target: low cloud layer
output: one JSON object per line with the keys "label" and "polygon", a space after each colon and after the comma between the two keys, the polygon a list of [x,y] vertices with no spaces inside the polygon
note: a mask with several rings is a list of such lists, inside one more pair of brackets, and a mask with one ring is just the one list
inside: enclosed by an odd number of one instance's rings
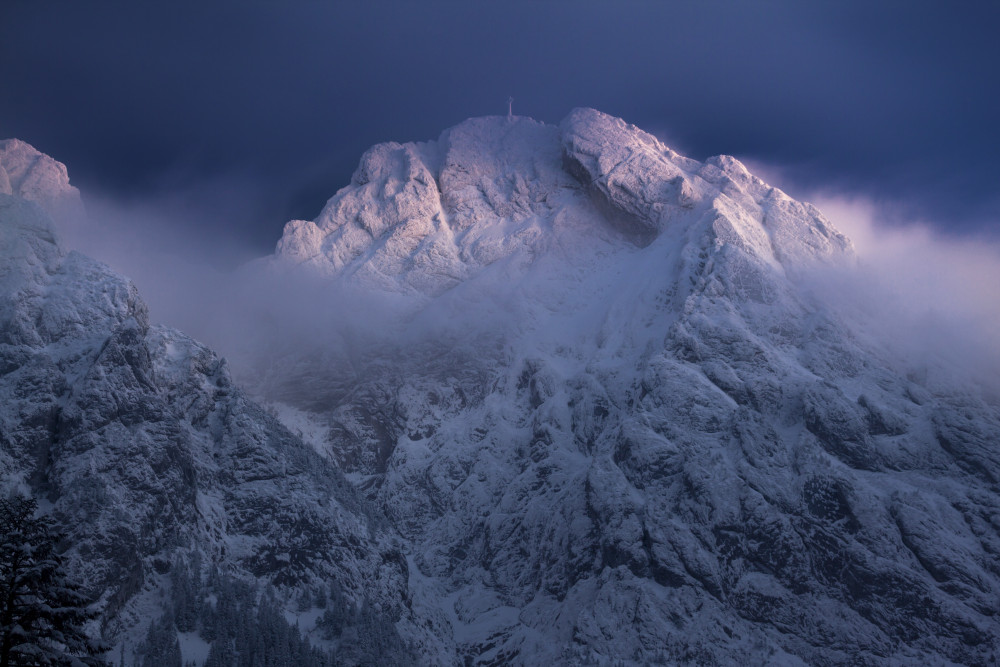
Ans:
{"label": "low cloud layer", "polygon": [[[348,292],[321,280],[261,273],[243,266],[258,253],[253,244],[221,232],[215,216],[241,214],[221,209],[209,186],[217,185],[231,196],[244,184],[231,180],[143,202],[121,203],[108,198],[87,197],[90,224],[67,235],[67,245],[100,259],[134,280],[150,307],[153,320],[182,330],[231,359],[238,375],[265,383],[267,374],[286,362],[327,364],[349,374],[356,358],[363,357],[373,344],[420,344],[442,336],[445,328],[410,322],[405,341],[401,321],[405,306],[386,294]],[[1000,343],[994,333],[1000,329],[1000,244],[985,239],[944,236],[928,223],[887,224],[883,208],[866,199],[838,194],[792,192],[795,197],[813,202],[835,225],[855,242],[858,265],[848,272],[824,273],[811,286],[820,299],[854,321],[856,329],[910,372],[929,372],[950,383],[970,377],[995,386],[1000,375]],[[495,332],[502,323],[469,323],[468,340],[488,329]],[[781,185],[781,172],[752,164],[752,170]],[[447,325],[448,336],[463,332],[460,322]],[[281,222],[274,222],[274,240],[280,236]]]}
{"label": "low cloud layer", "polygon": [[[149,307],[151,320],[183,331],[228,359],[238,379],[260,385],[284,381],[274,377],[274,368],[283,364],[321,363],[332,372],[351,374],[353,361],[363,357],[376,340],[383,344],[399,334],[402,308],[397,298],[387,294],[347,289],[320,278],[267,270],[255,244],[225,232],[215,215],[239,216],[240,211],[221,211],[208,185],[195,190],[177,191],[146,201],[121,201],[105,196],[85,196],[88,220],[81,225],[62,225],[61,234],[66,249],[76,250],[104,262],[133,281]],[[241,182],[228,180],[220,183],[230,197]],[[282,222],[274,222],[274,241],[280,237]]]}
{"label": "low cloud layer", "polygon": [[995,385],[1000,374],[1000,340],[995,336],[1000,327],[1000,243],[986,238],[949,237],[936,230],[945,226],[918,221],[903,224],[883,207],[863,198],[821,193],[806,197],[854,242],[859,262],[850,272],[825,276],[821,288],[827,301],[852,311],[866,330],[880,339],[913,370],[954,368],[955,376],[943,379],[955,381],[964,376]]}

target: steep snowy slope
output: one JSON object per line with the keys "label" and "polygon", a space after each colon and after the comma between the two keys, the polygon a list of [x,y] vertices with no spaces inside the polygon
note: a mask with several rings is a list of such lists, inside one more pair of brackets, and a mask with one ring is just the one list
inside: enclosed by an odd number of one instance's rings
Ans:
{"label": "steep snowy slope", "polygon": [[989,664],[998,658],[1000,631],[1000,407],[995,396],[973,385],[944,383],[933,359],[901,360],[891,345],[804,287],[819,266],[850,270],[852,246],[819,212],[755,178],[734,158],[720,156],[702,163],[679,156],[636,127],[591,110],[576,110],[557,128],[521,118],[473,118],[426,144],[380,144],[366,153],[350,185],[334,195],[315,222],[291,221],[266,268],[273,274],[307,271],[391,302],[405,314],[398,327],[364,329],[346,311],[342,328],[256,368],[259,390],[326,433],[314,443],[387,512],[408,542],[414,606],[442,604],[462,657],[476,664],[578,664],[586,661],[821,664]]}
{"label": "steep snowy slope", "polygon": [[116,641],[131,632],[130,649],[159,608],[176,559],[198,556],[230,576],[249,577],[276,585],[286,596],[318,584],[335,584],[352,604],[368,604],[390,633],[394,622],[413,623],[406,606],[408,566],[389,529],[333,468],[233,386],[225,361],[178,331],[149,324],[146,307],[132,284],[101,264],[60,247],[45,212],[24,198],[0,195],[0,482],[28,487],[68,532],[68,562],[73,572],[101,602],[103,630]]}

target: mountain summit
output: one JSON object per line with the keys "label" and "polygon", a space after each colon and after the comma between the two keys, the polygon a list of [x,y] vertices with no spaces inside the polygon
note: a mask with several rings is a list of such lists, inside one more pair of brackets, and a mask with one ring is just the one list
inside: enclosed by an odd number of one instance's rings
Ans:
{"label": "mountain summit", "polygon": [[615,245],[624,242],[641,247],[651,244],[662,233],[723,219],[730,242],[742,244],[758,260],[780,267],[849,253],[850,243],[813,208],[799,204],[753,176],[735,158],[720,156],[702,163],[682,157],[642,130],[592,109],[576,109],[557,128],[522,117],[474,118],[444,132],[435,143],[376,145],[365,154],[349,185],[331,198],[316,220],[288,222],[275,254],[279,261],[306,265],[325,275],[351,276],[397,290],[436,294],[479,272],[492,263],[513,255],[534,256],[549,249],[572,253],[580,246]]}
{"label": "mountain summit", "polygon": [[271,271],[319,273],[332,285],[360,287],[374,299],[397,294],[409,305],[398,329],[366,331],[346,312],[343,327],[361,327],[350,335],[331,334],[271,361],[258,390],[318,426],[314,443],[387,513],[410,546],[415,604],[440,609],[461,653],[474,664],[624,662],[865,664],[988,663],[998,655],[1000,583],[999,407],[994,394],[937,379],[935,359],[909,359],[869,329],[865,318],[809,288],[824,271],[853,271],[852,244],[813,207],[793,200],[726,155],[699,162],[680,156],[645,131],[594,110],[577,109],[556,127],[521,118],[472,118],[425,144],[379,144],[365,153],[351,183],[333,196],[315,221],[290,221],[268,265]]}

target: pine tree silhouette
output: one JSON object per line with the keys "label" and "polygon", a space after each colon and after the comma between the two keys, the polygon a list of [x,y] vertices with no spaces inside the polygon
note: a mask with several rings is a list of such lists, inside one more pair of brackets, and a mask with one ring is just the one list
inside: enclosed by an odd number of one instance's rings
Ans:
{"label": "pine tree silhouette", "polygon": [[84,628],[86,622],[96,617],[96,613],[88,609],[88,599],[81,593],[80,586],[68,578],[61,558],[54,548],[60,537],[49,518],[36,516],[37,504],[34,499],[13,495],[0,498],[0,667],[19,665],[106,664],[94,656],[109,649],[104,642],[90,638]]}

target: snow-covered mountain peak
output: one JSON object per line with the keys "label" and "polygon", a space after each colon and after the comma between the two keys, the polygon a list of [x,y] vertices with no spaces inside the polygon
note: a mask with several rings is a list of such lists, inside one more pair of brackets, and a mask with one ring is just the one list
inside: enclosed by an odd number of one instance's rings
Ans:
{"label": "snow-covered mountain peak", "polygon": [[57,222],[79,222],[84,216],[79,190],[70,184],[66,166],[19,139],[0,140],[0,194],[14,195],[37,203]]}
{"label": "snow-covered mountain peak", "polygon": [[996,435],[1000,430],[996,401],[944,386],[913,368],[927,359],[902,359],[893,341],[871,335],[867,318],[810,289],[812,268],[853,263],[852,245],[815,209],[771,187],[731,156],[686,159],[634,125],[590,109],[577,109],[556,127],[521,118],[469,119],[428,144],[384,144],[367,152],[352,184],[337,193],[316,221],[290,223],[271,266],[311,266],[339,285],[354,283],[414,297],[415,313],[386,335],[384,326],[336,335],[265,358],[260,390],[315,427],[317,447],[341,465],[388,515],[408,545],[414,580],[422,583],[413,604],[445,609],[456,641],[474,664],[947,664],[994,664],[997,653],[998,523]]}
{"label": "snow-covered mountain peak", "polygon": [[819,261],[839,261],[852,254],[850,242],[809,205],[800,204],[753,175],[735,158],[720,155],[703,163],[677,154],[650,134],[622,120],[591,109],[576,109],[557,127],[522,117],[475,117],[445,131],[436,142],[379,144],[366,152],[349,185],[333,195],[316,220],[288,222],[270,266],[275,267],[303,266],[318,273],[406,294],[436,296],[473,277],[501,260],[524,267],[553,254],[574,262],[649,246],[659,238],[660,253],[668,246],[706,245],[725,262],[729,247],[739,248],[745,259],[783,272]]}
{"label": "snow-covered mountain peak", "polygon": [[542,217],[552,214],[560,190],[571,190],[578,186],[561,168],[558,129],[524,117],[486,117],[470,119],[443,133],[439,143],[440,158],[439,179],[444,208],[453,227],[462,232],[476,226],[489,226],[508,221],[521,222],[532,217]]}

